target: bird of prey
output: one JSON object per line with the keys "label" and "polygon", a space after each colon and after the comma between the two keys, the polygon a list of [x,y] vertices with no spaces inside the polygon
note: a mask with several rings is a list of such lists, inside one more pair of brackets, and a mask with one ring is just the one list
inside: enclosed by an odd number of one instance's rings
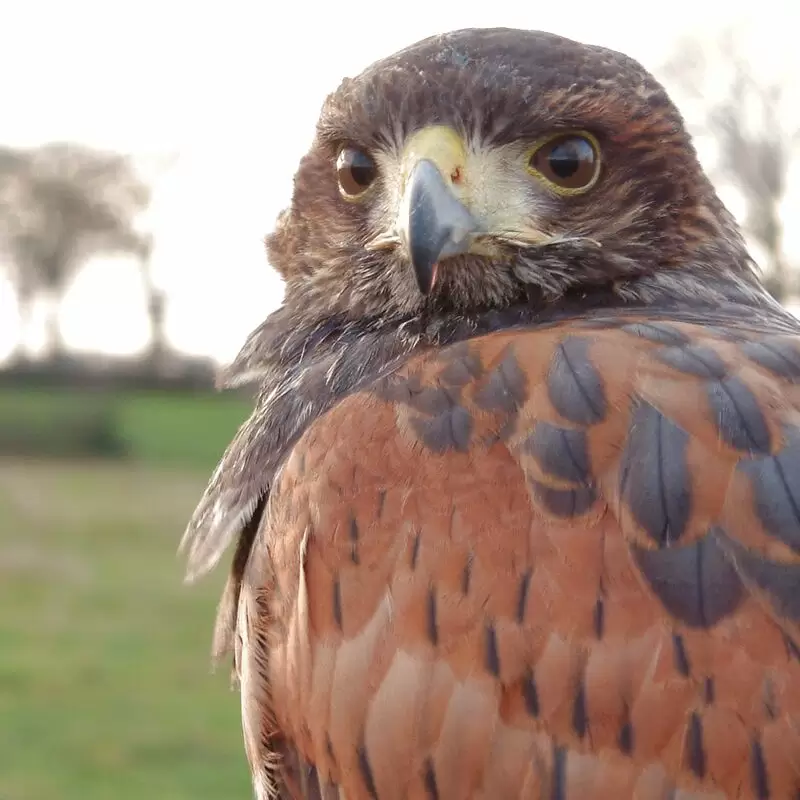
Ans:
{"label": "bird of prey", "polygon": [[224,379],[231,386],[252,380],[260,386],[254,411],[225,453],[184,535],[190,578],[207,572],[237,542],[217,622],[215,653],[231,652],[240,689],[245,746],[258,798],[673,798],[800,798],[800,325],[766,294],[736,225],[701,168],[680,115],[660,84],[637,62],[619,53],[541,32],[469,29],[428,38],[346,79],[324,103],[314,141],[296,173],[293,197],[267,241],[269,260],[285,280],[285,301],[250,337]]}

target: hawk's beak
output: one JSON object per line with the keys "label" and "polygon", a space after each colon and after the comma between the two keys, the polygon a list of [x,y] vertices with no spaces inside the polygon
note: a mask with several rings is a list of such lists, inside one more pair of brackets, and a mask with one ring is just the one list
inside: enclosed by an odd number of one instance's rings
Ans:
{"label": "hawk's beak", "polygon": [[435,286],[439,261],[469,251],[474,235],[479,232],[478,222],[458,196],[459,189],[464,179],[465,149],[461,138],[451,129],[438,126],[424,129],[413,136],[406,149],[403,172],[406,177],[398,222],[398,233],[407,250],[421,293],[426,296]]}

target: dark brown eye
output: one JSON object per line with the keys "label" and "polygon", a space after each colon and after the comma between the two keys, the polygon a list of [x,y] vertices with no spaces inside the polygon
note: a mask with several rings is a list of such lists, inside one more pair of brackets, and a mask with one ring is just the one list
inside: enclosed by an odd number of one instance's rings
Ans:
{"label": "dark brown eye", "polygon": [[584,191],[593,185],[599,172],[600,158],[594,142],[584,135],[566,134],[548,140],[533,153],[530,159],[529,167],[557,188],[568,193]]}
{"label": "dark brown eye", "polygon": [[367,153],[355,147],[344,147],[339,153],[336,164],[337,175],[341,194],[348,199],[355,199],[365,192],[373,182],[377,174],[375,163]]}

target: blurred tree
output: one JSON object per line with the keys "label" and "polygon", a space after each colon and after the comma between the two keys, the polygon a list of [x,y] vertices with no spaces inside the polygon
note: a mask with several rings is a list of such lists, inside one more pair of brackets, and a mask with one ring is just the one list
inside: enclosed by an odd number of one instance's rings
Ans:
{"label": "blurred tree", "polygon": [[15,213],[15,201],[22,177],[28,170],[28,157],[26,152],[6,147],[0,147],[0,254],[3,266],[11,270],[16,284],[18,293],[28,299],[28,287],[27,282],[12,263],[14,257],[11,246],[12,230],[16,228],[14,221]]}
{"label": "blurred tree", "polygon": [[[58,306],[69,281],[90,256],[102,254],[125,253],[140,259],[146,289],[150,291],[149,306],[153,307],[152,297],[156,291],[149,276],[149,260],[152,243],[149,236],[137,230],[134,219],[150,203],[150,189],[137,174],[130,160],[123,155],[98,151],[74,144],[51,144],[28,151],[0,151],[0,204],[0,239],[10,261],[19,301],[24,313],[29,313],[33,298],[43,296],[48,302],[48,342],[52,358],[61,358],[64,349],[58,323]],[[154,339],[163,335],[163,323],[151,320]],[[163,349],[163,342],[154,343],[154,350]]]}
{"label": "blurred tree", "polygon": [[155,282],[151,266],[152,236],[143,236],[141,244],[140,258],[143,289],[147,304],[147,312],[150,324],[151,336],[147,355],[154,370],[158,371],[165,366],[170,355],[166,333],[166,299],[164,291]]}
{"label": "blurred tree", "polygon": [[746,56],[742,40],[730,29],[713,42],[685,39],[662,70],[663,78],[702,110],[697,133],[708,135],[717,146],[717,163],[711,174],[718,180],[729,180],[743,192],[746,210],[741,223],[746,234],[765,252],[767,287],[777,299],[784,300],[797,289],[784,252],[780,207],[787,190],[787,178],[792,158],[800,142],[800,123],[791,113],[797,106],[797,88],[792,84],[756,75]]}

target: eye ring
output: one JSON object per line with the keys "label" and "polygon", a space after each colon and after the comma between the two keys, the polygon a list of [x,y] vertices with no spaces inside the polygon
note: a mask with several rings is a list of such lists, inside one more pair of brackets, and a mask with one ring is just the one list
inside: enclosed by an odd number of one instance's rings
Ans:
{"label": "eye ring", "polygon": [[599,177],[601,169],[601,157],[599,143],[594,136],[586,131],[559,131],[540,140],[526,153],[527,171],[558,194],[566,196],[583,194],[593,188]]}
{"label": "eye ring", "polygon": [[374,160],[364,149],[351,145],[345,145],[339,149],[336,161],[336,172],[340,194],[346,200],[353,202],[361,199],[373,184],[377,176],[377,167]]}

